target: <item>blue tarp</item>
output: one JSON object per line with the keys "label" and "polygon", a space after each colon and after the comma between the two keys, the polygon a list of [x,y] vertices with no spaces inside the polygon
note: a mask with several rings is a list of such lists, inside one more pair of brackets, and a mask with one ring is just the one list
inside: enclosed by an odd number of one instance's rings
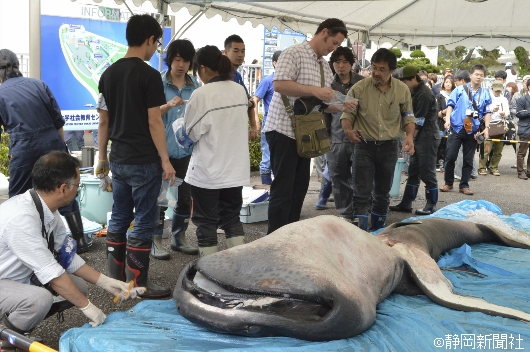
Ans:
{"label": "blue tarp", "polygon": [[[173,300],[161,301],[143,301],[129,311],[110,314],[103,325],[93,328],[88,325],[65,332],[60,341],[60,352],[112,351],[117,352],[142,351],[323,351],[428,351],[453,350],[470,351],[479,349],[494,350],[530,350],[530,325],[513,319],[490,316],[482,313],[457,311],[437,305],[424,295],[413,297],[393,294],[378,306],[376,322],[367,332],[353,338],[327,342],[311,342],[282,337],[264,338],[250,338],[214,333],[193,324],[178,314]],[[453,283],[455,293],[482,298],[496,304],[507,306],[530,313],[530,254],[528,250],[511,248],[495,244],[472,245],[470,253],[465,247],[459,251],[454,251],[451,257],[445,256],[445,261],[464,260],[486,264],[485,277],[462,272],[444,271],[445,276]],[[437,212],[433,216],[454,219],[463,219],[469,211],[484,208],[494,212],[508,225],[530,232],[530,217],[522,214],[502,217],[501,211],[496,205],[483,201],[465,201],[445,207]]]}

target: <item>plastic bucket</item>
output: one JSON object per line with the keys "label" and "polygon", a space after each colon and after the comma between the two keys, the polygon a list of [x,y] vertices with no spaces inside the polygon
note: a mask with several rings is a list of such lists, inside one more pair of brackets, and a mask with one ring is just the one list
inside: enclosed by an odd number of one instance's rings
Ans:
{"label": "plastic bucket", "polygon": [[99,187],[100,180],[93,176],[82,176],[80,182],[78,193],[78,198],[81,214],[84,217],[95,222],[106,225],[107,223],[107,213],[112,210],[113,200],[113,196],[112,192],[103,192]]}
{"label": "plastic bucket", "polygon": [[391,189],[389,193],[390,198],[391,197],[395,197],[399,196],[400,187],[402,171],[403,171],[405,164],[405,159],[403,158],[398,158],[394,171],[393,181]]}

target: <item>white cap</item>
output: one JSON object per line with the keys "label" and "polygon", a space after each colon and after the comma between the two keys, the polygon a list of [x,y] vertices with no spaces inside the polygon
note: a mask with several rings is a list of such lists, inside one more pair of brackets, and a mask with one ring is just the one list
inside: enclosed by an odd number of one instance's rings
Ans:
{"label": "white cap", "polygon": [[507,62],[505,66],[509,67],[513,65],[512,64],[511,62]]}

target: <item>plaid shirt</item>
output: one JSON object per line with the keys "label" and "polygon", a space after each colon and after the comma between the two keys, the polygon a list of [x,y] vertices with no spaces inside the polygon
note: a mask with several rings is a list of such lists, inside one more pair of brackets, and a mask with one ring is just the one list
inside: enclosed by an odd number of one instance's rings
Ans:
{"label": "plaid shirt", "polygon": [[[307,41],[300,44],[292,46],[283,51],[276,66],[274,80],[283,81],[291,80],[303,85],[314,86],[321,87],[320,65],[319,62],[322,62],[325,79],[325,87],[330,87],[333,80],[333,75],[328,63],[322,58],[318,59],[316,54]],[[289,137],[295,139],[294,129],[281,98],[281,94],[275,92],[269,107],[268,116],[262,132],[276,131]],[[298,97],[294,97],[288,96],[291,106]]]}

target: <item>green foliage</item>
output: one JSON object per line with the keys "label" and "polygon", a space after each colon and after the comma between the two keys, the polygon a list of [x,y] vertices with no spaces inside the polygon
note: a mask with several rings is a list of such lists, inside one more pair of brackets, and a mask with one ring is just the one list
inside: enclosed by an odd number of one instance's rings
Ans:
{"label": "green foliage", "polygon": [[[500,65],[498,61],[501,55],[500,51],[496,49],[489,51],[481,48],[477,48],[477,52],[483,57],[471,58],[472,53],[474,49],[469,50],[462,46],[458,46],[453,50],[448,50],[443,46],[439,46],[438,55],[438,64],[443,67],[449,67],[457,70],[469,70],[474,64],[481,64],[485,66],[488,71],[488,68]],[[487,76],[488,75],[495,75],[491,72],[487,71]]]}
{"label": "green foliage", "polygon": [[400,49],[396,48],[391,48],[390,50],[395,54],[398,59],[402,57],[402,53]]}
{"label": "green foliage", "polygon": [[410,57],[413,58],[425,58],[426,56],[426,55],[422,50],[418,49],[416,50],[415,50],[410,53]]}
{"label": "green foliage", "polygon": [[[9,145],[9,135],[5,133],[0,133],[1,137],[0,146],[0,173],[4,174],[7,178],[9,175],[9,161],[8,157]],[[2,132],[1,128],[0,132]]]}
{"label": "green foliage", "polygon": [[[255,171],[259,170],[259,167],[261,160],[262,155],[261,150],[260,138],[258,137],[257,139],[253,141],[249,141],[250,166],[251,170],[251,171]],[[259,114],[260,123],[261,122],[263,118],[263,114]],[[249,127],[250,129],[250,124]]]}
{"label": "green foliage", "polygon": [[523,47],[520,46],[515,48],[514,52],[516,57],[519,64],[519,70],[518,75],[522,76],[530,74],[530,60],[528,51]]}
{"label": "green foliage", "polygon": [[431,64],[429,59],[427,58],[419,58],[411,59],[403,58],[397,62],[397,66],[398,68],[410,65],[414,66],[418,68],[418,70],[424,70],[429,73],[439,73],[441,69],[440,66],[436,66]]}

